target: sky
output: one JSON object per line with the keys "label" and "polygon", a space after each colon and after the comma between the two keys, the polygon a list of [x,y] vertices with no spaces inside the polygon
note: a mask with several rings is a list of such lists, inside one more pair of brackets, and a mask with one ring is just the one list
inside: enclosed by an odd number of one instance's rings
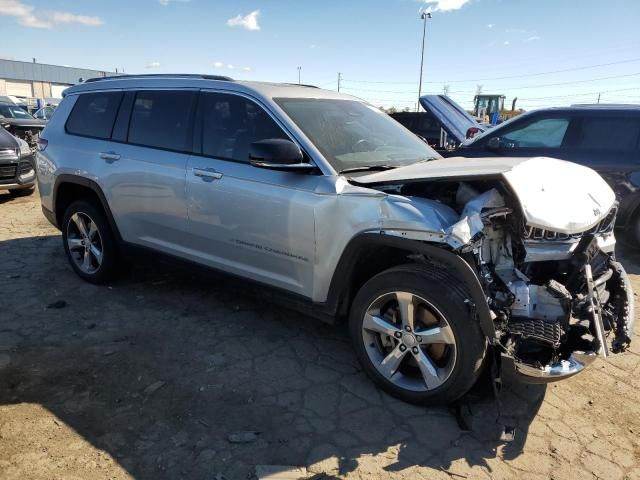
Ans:
{"label": "sky", "polygon": [[302,82],[336,90],[341,72],[341,91],[357,96],[379,106],[415,109],[418,93],[423,22],[419,14],[426,8],[433,14],[427,22],[422,93],[442,93],[447,87],[450,96],[466,108],[471,108],[475,92],[505,95],[507,106],[517,97],[517,106],[526,109],[600,101],[604,103],[640,103],[640,0],[434,0],[201,0],[0,0],[1,58],[70,66],[131,73],[201,73],[227,75],[239,79],[297,83],[299,72]]}

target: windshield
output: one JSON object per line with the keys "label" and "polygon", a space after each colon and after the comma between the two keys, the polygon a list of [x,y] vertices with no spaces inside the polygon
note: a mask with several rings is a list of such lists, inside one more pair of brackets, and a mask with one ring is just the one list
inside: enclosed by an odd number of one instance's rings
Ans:
{"label": "windshield", "polygon": [[34,119],[31,115],[21,108],[17,106],[0,104],[0,118],[5,118],[28,119]]}
{"label": "windshield", "polygon": [[392,167],[404,166],[422,160],[441,157],[437,153],[415,135],[386,114],[374,107],[359,101],[351,100],[298,98],[294,99],[282,98],[275,100],[278,104],[314,144],[337,171],[365,167],[385,166]]}

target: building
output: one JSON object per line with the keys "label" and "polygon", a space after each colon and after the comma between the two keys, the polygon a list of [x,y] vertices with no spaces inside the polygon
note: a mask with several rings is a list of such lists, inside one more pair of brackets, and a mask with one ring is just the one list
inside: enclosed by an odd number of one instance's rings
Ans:
{"label": "building", "polygon": [[82,79],[107,76],[117,73],[110,72],[28,62],[0,59],[0,96],[11,96],[19,98],[29,104],[33,104],[39,99],[57,99],[62,98],[62,91],[68,87],[77,83]]}

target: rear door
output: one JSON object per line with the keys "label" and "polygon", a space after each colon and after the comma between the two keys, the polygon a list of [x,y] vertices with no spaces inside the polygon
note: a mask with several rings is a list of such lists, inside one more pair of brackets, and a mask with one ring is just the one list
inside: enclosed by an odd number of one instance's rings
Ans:
{"label": "rear door", "polygon": [[197,95],[197,90],[140,90],[126,92],[113,132],[112,141],[96,153],[104,164],[103,187],[124,240],[173,254],[179,254],[183,249],[184,238],[187,227],[187,213],[185,183],[185,172],[191,148],[193,120]]}

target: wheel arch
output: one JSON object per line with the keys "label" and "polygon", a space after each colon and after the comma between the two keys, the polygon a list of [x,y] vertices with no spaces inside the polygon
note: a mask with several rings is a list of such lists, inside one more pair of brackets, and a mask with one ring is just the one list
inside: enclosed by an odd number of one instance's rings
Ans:
{"label": "wheel arch", "polygon": [[424,258],[433,262],[448,265],[464,283],[468,292],[483,333],[491,339],[495,336],[495,331],[490,311],[483,291],[475,270],[461,257],[441,247],[423,242],[376,233],[362,233],[352,239],[343,252],[334,273],[330,284],[327,302],[338,318],[347,318],[351,302],[360,288],[367,280],[389,268],[405,263],[417,262],[418,258],[411,259],[412,256]]}
{"label": "wheel arch", "polygon": [[52,202],[55,218],[58,228],[62,228],[62,221],[67,207],[74,201],[80,199],[87,199],[93,201],[99,208],[100,206],[105,214],[110,227],[118,243],[122,243],[122,239],[105,196],[100,186],[94,181],[85,177],[69,174],[61,174],[56,179],[53,191]]}

